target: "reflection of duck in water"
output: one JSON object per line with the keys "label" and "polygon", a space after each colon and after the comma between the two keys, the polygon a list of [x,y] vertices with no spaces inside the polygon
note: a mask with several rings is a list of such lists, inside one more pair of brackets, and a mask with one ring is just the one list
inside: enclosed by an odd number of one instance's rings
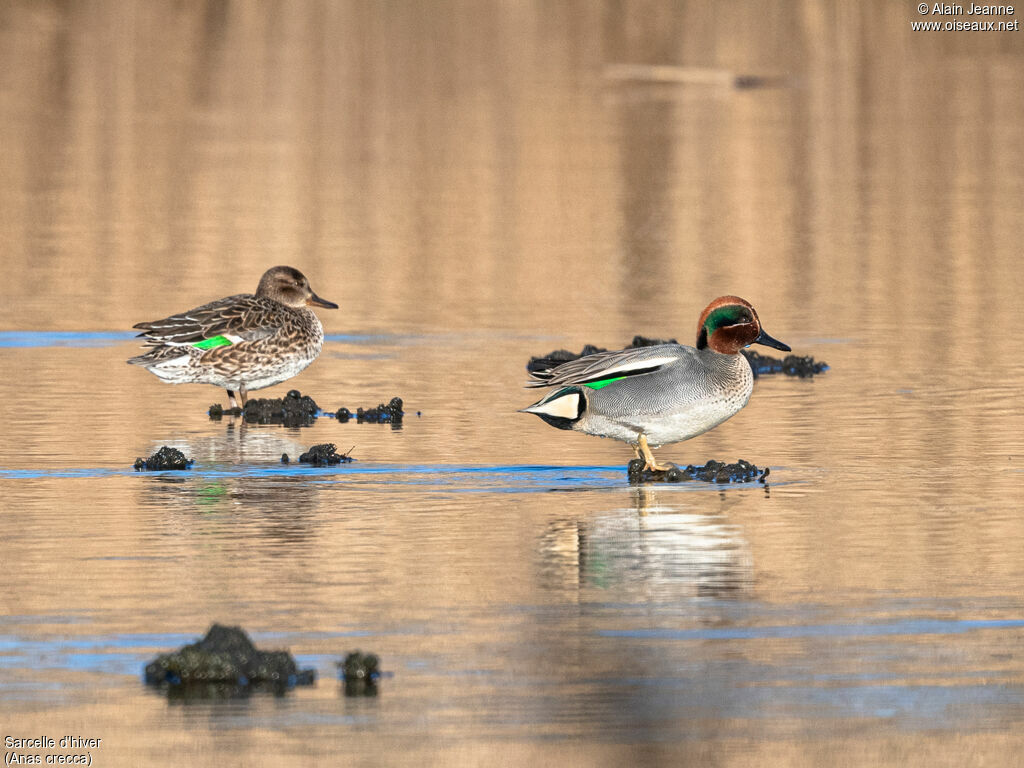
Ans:
{"label": "reflection of duck in water", "polygon": [[140,490],[140,506],[159,510],[165,519],[172,520],[176,539],[206,541],[211,534],[239,541],[254,555],[264,543],[270,553],[284,552],[279,546],[305,545],[314,539],[323,524],[321,504],[323,485],[310,482],[307,476],[279,474],[227,476],[218,473],[211,476],[191,474],[185,476],[166,474],[150,476]]}
{"label": "reflection of duck in water", "polygon": [[731,597],[751,586],[753,581],[753,560],[741,529],[722,515],[683,512],[679,507],[658,504],[656,491],[646,487],[636,487],[633,508],[613,510],[579,519],[552,521],[540,538],[541,579],[552,589],[611,588],[636,586],[647,598],[653,592],[675,597],[688,593],[697,596]]}
{"label": "reflection of duck in water", "polygon": [[248,391],[269,387],[295,376],[319,356],[323,341],[323,327],[310,306],[337,308],[338,304],[322,299],[313,292],[306,277],[295,268],[278,266],[264,272],[255,295],[242,294],[224,298],[160,320],[135,324],[149,350],[127,361],[131,364],[141,365],[168,383],[206,383],[226,389],[232,407],[238,407],[233,392],[238,391],[244,407]]}
{"label": "reflection of duck in water", "polygon": [[696,347],[668,344],[593,354],[533,373],[529,387],[558,387],[554,391],[522,411],[535,414],[553,426],[631,443],[638,458],[643,455],[646,470],[664,471],[670,467],[656,463],[650,447],[692,439],[722,423],[747,405],[753,389],[753,373],[740,350],[754,342],[786,351],[791,349],[762,330],[756,310],[746,301],[736,296],[721,296],[710,303],[700,316]]}

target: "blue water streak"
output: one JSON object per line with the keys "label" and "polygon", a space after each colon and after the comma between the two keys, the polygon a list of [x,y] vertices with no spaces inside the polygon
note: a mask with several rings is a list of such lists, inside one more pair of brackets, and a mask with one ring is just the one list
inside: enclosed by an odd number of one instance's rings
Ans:
{"label": "blue water streak", "polygon": [[112,346],[120,342],[131,340],[137,335],[132,331],[37,331],[9,330],[0,332],[0,348],[74,347],[80,348]]}
{"label": "blue water streak", "polygon": [[758,639],[791,639],[817,637],[860,637],[914,635],[939,635],[960,634],[981,629],[1011,629],[1024,628],[1024,619],[972,620],[909,619],[904,621],[888,622],[873,624],[836,624],[721,628],[600,630],[598,636],[659,640]]}

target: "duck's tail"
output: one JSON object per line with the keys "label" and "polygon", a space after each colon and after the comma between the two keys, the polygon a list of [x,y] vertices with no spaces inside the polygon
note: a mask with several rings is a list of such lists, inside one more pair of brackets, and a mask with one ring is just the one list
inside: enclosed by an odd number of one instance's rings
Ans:
{"label": "duck's tail", "polygon": [[572,429],[574,424],[582,417],[586,409],[586,398],[581,388],[576,386],[571,386],[557,390],[518,412],[531,413],[537,415],[547,423],[560,429]]}

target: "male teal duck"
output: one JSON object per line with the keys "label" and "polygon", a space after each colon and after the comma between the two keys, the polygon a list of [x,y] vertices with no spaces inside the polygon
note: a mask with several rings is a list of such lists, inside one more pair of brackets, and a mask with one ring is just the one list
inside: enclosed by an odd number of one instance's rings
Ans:
{"label": "male teal duck", "polygon": [[768,335],[761,327],[758,315],[750,303],[736,296],[721,296],[710,303],[700,315],[696,347],[671,344],[593,354],[533,373],[528,387],[554,387],[558,388],[521,412],[536,414],[551,426],[624,441],[633,446],[636,457],[644,456],[645,468],[662,472],[670,467],[656,462],[650,447],[684,441],[708,431],[734,415],[747,404],[753,389],[753,373],[741,350],[754,342],[789,352],[790,347]]}
{"label": "male teal duck", "polygon": [[227,297],[160,320],[135,324],[147,348],[145,353],[129,359],[128,363],[142,366],[164,381],[171,383],[205,383],[226,389],[232,407],[237,407],[234,392],[238,391],[244,408],[248,392],[272,386],[293,377],[312,363],[322,351],[323,327],[310,306],[336,309],[339,305],[316,296],[303,273],[291,267],[276,266],[263,273],[255,295],[243,294]]}

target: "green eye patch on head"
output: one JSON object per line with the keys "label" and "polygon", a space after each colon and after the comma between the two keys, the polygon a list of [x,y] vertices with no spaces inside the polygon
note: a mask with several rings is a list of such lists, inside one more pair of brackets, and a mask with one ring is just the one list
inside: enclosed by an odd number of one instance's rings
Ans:
{"label": "green eye patch on head", "polygon": [[710,334],[722,327],[753,322],[753,318],[750,311],[744,307],[736,305],[729,305],[720,307],[712,311],[705,320],[704,327]]}

